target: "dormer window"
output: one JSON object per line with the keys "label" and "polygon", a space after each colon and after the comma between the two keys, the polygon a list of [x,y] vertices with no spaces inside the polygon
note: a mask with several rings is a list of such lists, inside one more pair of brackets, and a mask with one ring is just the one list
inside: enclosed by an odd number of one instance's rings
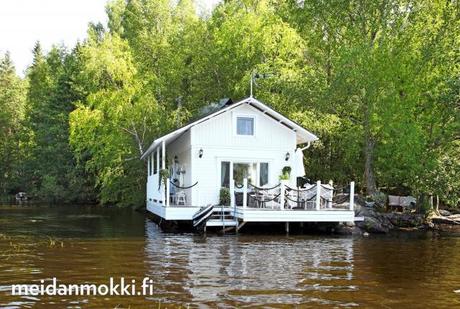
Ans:
{"label": "dormer window", "polygon": [[252,117],[237,117],[237,135],[253,136],[254,134],[254,118]]}

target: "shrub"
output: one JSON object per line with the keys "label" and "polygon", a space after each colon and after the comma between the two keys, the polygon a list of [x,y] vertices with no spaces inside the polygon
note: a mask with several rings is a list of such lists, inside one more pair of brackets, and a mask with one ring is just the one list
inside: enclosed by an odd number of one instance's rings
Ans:
{"label": "shrub", "polygon": [[229,206],[231,201],[230,192],[229,188],[222,187],[220,190],[220,192],[219,201],[220,205],[225,206]]}

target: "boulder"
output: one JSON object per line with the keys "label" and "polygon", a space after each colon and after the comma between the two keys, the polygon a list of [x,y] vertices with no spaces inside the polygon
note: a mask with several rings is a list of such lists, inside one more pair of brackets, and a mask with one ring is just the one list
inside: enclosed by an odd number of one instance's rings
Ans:
{"label": "boulder", "polygon": [[373,208],[365,206],[359,204],[355,204],[354,210],[355,212],[355,216],[367,217],[368,216],[375,216],[376,211]]}
{"label": "boulder", "polygon": [[363,230],[370,233],[388,233],[390,229],[391,228],[387,225],[383,223],[378,219],[374,217],[364,217],[364,220],[357,223],[357,226]]}
{"label": "boulder", "polygon": [[[356,222],[356,226],[364,232],[373,233],[387,233],[391,230],[397,229],[408,230],[430,227],[429,222],[427,223],[424,215],[411,213],[397,213],[389,212],[391,213],[384,212],[380,207],[370,207],[363,198],[357,199],[356,200],[361,201],[355,204],[355,217],[363,217],[363,221]],[[451,219],[455,218],[455,214],[449,217]]]}
{"label": "boulder", "polygon": [[359,235],[361,234],[361,230],[352,222],[351,223],[347,222],[345,222],[338,224],[334,229],[334,233],[338,235]]}
{"label": "boulder", "polygon": [[387,213],[386,216],[393,226],[397,227],[398,228],[407,228],[420,227],[424,225],[425,221],[425,220],[424,216],[420,214],[402,213]]}
{"label": "boulder", "polygon": [[365,221],[357,222],[357,226],[364,231],[371,233],[388,233],[390,230],[402,228],[419,228],[425,226],[425,220],[424,216],[419,214],[403,213],[386,213],[378,211],[374,208],[358,205],[355,208],[355,215],[364,218]]}

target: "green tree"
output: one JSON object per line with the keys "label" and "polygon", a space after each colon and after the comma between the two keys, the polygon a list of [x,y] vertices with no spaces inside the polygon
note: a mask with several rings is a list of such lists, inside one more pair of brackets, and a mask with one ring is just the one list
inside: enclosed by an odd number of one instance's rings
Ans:
{"label": "green tree", "polygon": [[27,139],[29,156],[26,162],[29,181],[28,185],[31,192],[38,200],[53,202],[69,202],[88,201],[92,200],[92,195],[88,190],[89,182],[82,175],[82,170],[77,167],[68,143],[69,135],[69,114],[74,108],[74,102],[83,97],[80,89],[74,87],[73,79],[79,70],[79,65],[76,52],[70,54],[62,47],[53,47],[47,55],[43,54],[40,44],[38,42],[34,49],[34,61],[27,73],[29,84],[27,99],[26,124],[28,131]]}
{"label": "green tree", "polygon": [[3,197],[10,193],[15,193],[23,188],[23,183],[21,169],[20,167],[22,158],[20,138],[22,131],[22,123],[24,116],[25,88],[25,83],[21,78],[16,75],[15,69],[8,52],[4,56],[0,56],[0,197]]}
{"label": "green tree", "polygon": [[[289,1],[282,4],[279,13],[286,21],[295,26],[309,47],[306,54],[315,65],[323,85],[316,107],[320,112],[337,116],[342,126],[339,130],[327,131],[332,141],[329,146],[319,143],[321,152],[334,153],[334,145],[339,145],[343,154],[338,156],[341,166],[355,165],[355,175],[363,174],[361,184],[368,194],[373,194],[379,186],[407,186],[420,194],[418,179],[425,178],[423,170],[433,170],[438,156],[431,146],[432,128],[439,128],[444,138],[451,139],[455,110],[451,105],[443,116],[437,106],[442,96],[441,92],[433,96],[433,89],[443,89],[445,84],[444,79],[450,80],[445,67],[455,67],[452,53],[446,52],[457,43],[458,11],[455,5],[440,1],[430,2],[408,1],[355,1],[325,2],[311,1],[305,2]],[[341,174],[350,173],[344,168],[339,168]],[[361,154],[355,152],[357,147],[362,149]],[[353,138],[344,138],[348,143],[342,143],[345,135]],[[447,61],[440,63],[439,56]],[[356,166],[353,162],[359,162],[362,166]],[[452,116],[447,120],[446,115]]]}
{"label": "green tree", "polygon": [[140,205],[144,199],[145,187],[145,179],[144,164],[139,159],[147,142],[152,136],[150,131],[160,127],[161,116],[154,97],[143,86],[142,80],[138,79],[130,48],[126,42],[116,34],[105,33],[101,41],[92,36],[81,49],[84,66],[79,79],[89,91],[86,97],[77,103],[78,108],[70,114],[70,143],[79,163],[84,165],[88,173],[95,175],[100,201],[104,203],[117,203],[121,205]]}

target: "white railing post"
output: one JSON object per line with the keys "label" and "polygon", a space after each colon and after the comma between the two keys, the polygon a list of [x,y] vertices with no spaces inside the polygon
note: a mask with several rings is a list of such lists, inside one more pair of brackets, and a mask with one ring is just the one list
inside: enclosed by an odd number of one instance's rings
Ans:
{"label": "white railing post", "polygon": [[[192,206],[194,205],[194,201],[198,206],[202,206],[201,203],[201,198],[202,200],[200,193],[198,189],[199,189],[199,182],[198,184],[190,189],[190,205]],[[195,200],[192,199],[194,198]]]}
{"label": "white railing post", "polygon": [[157,175],[159,175],[159,171],[161,167],[160,166],[160,149],[157,148],[156,150],[156,154],[155,152],[157,158],[156,161],[156,167]]}
{"label": "white railing post", "polygon": [[165,142],[163,139],[162,144],[162,150],[161,148],[162,153],[162,157],[161,168],[164,169],[166,168],[166,149]]}
{"label": "white railing post", "polygon": [[166,180],[166,185],[165,183],[166,189],[166,201],[165,205],[167,208],[170,204],[170,180],[168,177]]}
{"label": "white railing post", "polygon": [[285,199],[286,181],[285,180],[281,180],[280,183],[280,210],[282,210],[284,209]]}
{"label": "white railing post", "polygon": [[321,181],[319,180],[317,181],[316,200],[316,210],[320,210],[321,196]]}
{"label": "white railing post", "polygon": [[350,206],[349,204],[350,210],[354,210],[354,195],[355,187],[355,183],[353,180],[350,184]]}
{"label": "white railing post", "polygon": [[231,207],[235,207],[235,193],[234,180],[230,180],[230,185],[229,183],[230,189],[229,188],[230,193],[230,205]]}
{"label": "white railing post", "polygon": [[333,196],[334,192],[333,181],[331,180],[330,179],[329,184],[330,188],[331,186],[330,195],[328,195],[328,208],[333,208]]}
{"label": "white railing post", "polygon": [[247,206],[247,187],[248,183],[247,182],[247,178],[244,178],[243,181],[243,208],[246,208]]}

